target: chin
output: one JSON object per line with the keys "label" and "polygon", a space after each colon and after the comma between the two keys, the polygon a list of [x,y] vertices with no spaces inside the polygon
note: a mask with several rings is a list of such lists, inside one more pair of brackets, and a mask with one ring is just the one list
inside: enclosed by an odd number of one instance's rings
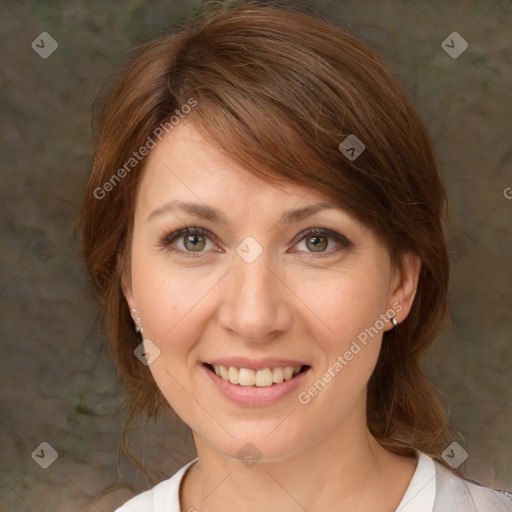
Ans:
{"label": "chin", "polygon": [[257,462],[272,462],[284,460],[292,455],[305,445],[305,439],[293,435],[284,428],[281,429],[275,425],[269,428],[252,428],[252,435],[247,435],[247,431],[238,433],[234,432],[228,428],[233,437],[223,435],[221,439],[212,439],[211,435],[203,439],[209,446],[230,459],[242,462],[249,467]]}

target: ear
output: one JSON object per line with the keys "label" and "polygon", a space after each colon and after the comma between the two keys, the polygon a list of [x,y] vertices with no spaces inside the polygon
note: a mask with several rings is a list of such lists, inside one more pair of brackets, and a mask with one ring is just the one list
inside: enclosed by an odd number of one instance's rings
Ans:
{"label": "ear", "polygon": [[411,309],[416,293],[421,267],[421,259],[416,255],[410,252],[403,255],[401,269],[396,269],[396,273],[392,285],[392,292],[390,298],[390,306],[396,313],[396,317],[399,323],[403,322],[409,313]]}

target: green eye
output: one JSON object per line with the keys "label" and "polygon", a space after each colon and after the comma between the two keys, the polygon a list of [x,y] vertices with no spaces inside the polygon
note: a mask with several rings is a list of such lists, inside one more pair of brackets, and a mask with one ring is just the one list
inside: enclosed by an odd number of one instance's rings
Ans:
{"label": "green eye", "polygon": [[315,235],[313,236],[309,236],[305,238],[306,242],[306,246],[313,252],[324,252],[328,245],[328,238]]}
{"label": "green eye", "polygon": [[202,251],[206,244],[206,238],[201,235],[188,235],[184,237],[184,247],[188,250],[195,252]]}
{"label": "green eye", "polygon": [[214,237],[210,232],[202,228],[196,227],[187,227],[178,230],[166,236],[160,241],[160,245],[168,249],[172,252],[177,253],[186,257],[194,257],[196,252],[199,257],[203,252],[207,252],[209,248],[209,244],[213,244],[212,240]]}
{"label": "green eye", "polygon": [[324,228],[312,228],[300,234],[297,238],[295,243],[298,248],[298,252],[313,253],[324,253],[327,255],[338,251],[344,248],[349,248],[352,244],[346,237],[334,231]]}
{"label": "green eye", "polygon": [[[161,246],[166,248],[172,252],[185,257],[199,257],[204,253],[209,253],[215,244],[214,241],[218,242],[215,236],[209,231],[203,228],[197,227],[185,227],[174,232],[162,238],[160,242]],[[335,253],[339,250],[350,247],[352,244],[346,237],[334,231],[324,228],[311,228],[299,234],[292,243],[293,247],[297,247],[297,252],[309,254],[328,255]]]}

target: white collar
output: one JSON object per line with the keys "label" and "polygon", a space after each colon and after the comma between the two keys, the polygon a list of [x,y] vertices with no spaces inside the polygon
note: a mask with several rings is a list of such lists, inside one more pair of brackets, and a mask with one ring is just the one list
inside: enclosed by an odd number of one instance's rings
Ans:
{"label": "white collar", "polygon": [[432,512],[436,495],[436,471],[434,461],[428,456],[418,451],[418,462],[415,472],[403,497],[395,512]]}

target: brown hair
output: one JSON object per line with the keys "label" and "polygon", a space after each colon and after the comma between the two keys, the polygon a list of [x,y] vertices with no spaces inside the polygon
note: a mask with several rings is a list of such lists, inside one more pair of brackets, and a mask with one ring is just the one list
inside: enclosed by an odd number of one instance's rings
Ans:
{"label": "brown hair", "polygon": [[[417,292],[410,314],[396,329],[385,333],[381,353],[368,385],[367,418],[370,431],[381,444],[398,453],[410,453],[414,447],[444,463],[440,455],[450,442],[446,415],[434,391],[422,373],[419,358],[431,344],[448,319],[447,292],[449,277],[449,260],[443,227],[446,197],[429,135],[402,88],[376,55],[364,43],[327,21],[294,10],[246,3],[225,4],[220,3],[193,17],[174,34],[166,35],[139,48],[117,82],[102,112],[97,148],[80,215],[85,261],[101,298],[111,350],[128,395],[129,421],[139,414],[149,417],[168,405],[147,368],[134,357],[133,350],[140,343],[121,290],[121,274],[128,261],[136,192],[144,162],[127,169],[126,161],[155,134],[155,129],[165,122],[170,131],[169,117],[192,100],[196,102],[187,117],[207,140],[248,171],[268,181],[288,180],[325,192],[383,239],[398,269],[405,251],[418,255],[422,262]],[[365,150],[352,162],[337,147],[351,133],[365,144]],[[113,175],[124,166],[123,178],[112,182]]]}

